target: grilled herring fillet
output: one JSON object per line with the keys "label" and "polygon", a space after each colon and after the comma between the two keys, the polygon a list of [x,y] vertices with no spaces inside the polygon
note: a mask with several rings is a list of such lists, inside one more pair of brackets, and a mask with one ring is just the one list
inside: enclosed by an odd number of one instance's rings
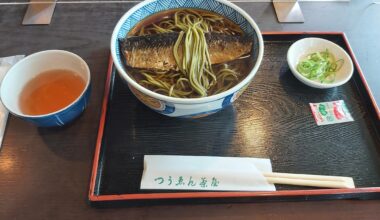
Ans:
{"label": "grilled herring fillet", "polygon": [[[177,67],[173,53],[173,47],[178,38],[178,33],[166,33],[164,34],[160,34],[141,36],[135,36],[120,40],[120,46],[126,62],[126,65],[135,68],[149,69],[166,70],[176,69]],[[250,52],[252,47],[252,38],[245,36],[238,36],[213,33],[207,33],[205,36],[208,46],[211,62],[213,64],[218,64],[234,60]],[[182,56],[181,53],[178,55]]]}

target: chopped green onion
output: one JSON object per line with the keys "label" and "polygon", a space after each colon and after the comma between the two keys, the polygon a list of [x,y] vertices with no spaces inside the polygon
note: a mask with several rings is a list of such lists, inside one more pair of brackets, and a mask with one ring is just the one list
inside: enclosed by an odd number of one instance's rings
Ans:
{"label": "chopped green onion", "polygon": [[326,49],[325,51],[317,52],[308,55],[305,60],[298,63],[297,67],[297,71],[302,75],[308,79],[318,81],[322,83],[331,83],[335,81],[336,73],[342,67],[344,63],[343,59],[336,60],[333,54],[332,54]]}

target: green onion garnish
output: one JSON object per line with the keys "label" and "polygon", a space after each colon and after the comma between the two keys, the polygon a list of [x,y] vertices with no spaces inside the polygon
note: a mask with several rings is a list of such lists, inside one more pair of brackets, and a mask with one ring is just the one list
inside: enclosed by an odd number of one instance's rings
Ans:
{"label": "green onion garnish", "polygon": [[342,59],[336,60],[334,56],[327,49],[323,51],[310,54],[306,57],[306,59],[298,63],[297,67],[297,71],[301,73],[305,77],[311,80],[318,81],[322,83],[331,83],[335,81],[336,73],[344,64],[344,60]]}

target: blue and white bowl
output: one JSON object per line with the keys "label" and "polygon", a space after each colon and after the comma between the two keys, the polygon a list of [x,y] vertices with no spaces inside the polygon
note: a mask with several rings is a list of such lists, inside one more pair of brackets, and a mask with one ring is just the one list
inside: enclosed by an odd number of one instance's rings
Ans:
{"label": "blue and white bowl", "polygon": [[[136,5],[123,15],[115,27],[111,40],[111,52],[114,63],[120,75],[127,83],[130,89],[137,98],[143,103],[152,109],[162,114],[173,117],[189,117],[193,118],[205,116],[219,111],[234,102],[242,93],[252,80],[256,73],[262,60],[264,49],[262,35],[257,25],[247,13],[234,4],[226,0],[146,0]],[[253,44],[252,56],[254,60],[254,65],[248,76],[235,86],[224,92],[211,96],[199,98],[175,98],[156,93],[141,86],[129,75],[123,63],[123,59],[120,52],[118,40],[126,37],[129,32],[137,23],[151,15],[162,11],[177,8],[186,8],[201,9],[215,12],[233,21],[241,27],[245,34],[252,36]]]}
{"label": "blue and white bowl", "polygon": [[[64,126],[80,115],[86,107],[90,96],[90,71],[88,66],[84,60],[77,55],[70,52],[59,50],[47,50],[30,55],[17,63],[8,71],[3,80],[1,86],[1,99],[4,106],[8,109],[10,113],[27,121],[29,121],[40,127],[45,127]],[[41,73],[52,69],[65,69],[73,71],[79,74],[86,83],[86,85],[81,94],[76,100],[64,108],[52,113],[41,115],[28,115],[21,112],[19,105],[19,97],[25,85],[32,79]]]}

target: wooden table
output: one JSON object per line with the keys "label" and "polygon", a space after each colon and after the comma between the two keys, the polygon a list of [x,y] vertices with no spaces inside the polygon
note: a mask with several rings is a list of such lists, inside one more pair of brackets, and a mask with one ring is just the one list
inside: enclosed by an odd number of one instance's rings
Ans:
{"label": "wooden table", "polygon": [[[90,207],[87,201],[87,195],[94,148],[107,67],[110,37],[114,26],[123,13],[136,3],[110,3],[106,4],[58,4],[51,25],[47,26],[20,26],[26,5],[0,6],[0,57],[21,54],[27,54],[48,49],[62,49],[71,51],[83,57],[89,65],[91,70],[93,87],[91,102],[83,115],[68,127],[51,129],[38,128],[14,117],[10,118],[0,154],[0,219],[158,219],[252,219],[256,217],[262,219],[376,219],[380,205],[380,201],[352,201],[294,202],[208,205],[184,205],[98,209]],[[238,3],[256,20],[262,31],[342,31],[346,32],[376,99],[380,104],[380,79],[378,71],[380,60],[380,28],[380,5],[370,5],[370,1],[353,1],[349,3],[302,3],[306,22],[302,24],[279,24],[276,19],[272,5],[268,3]]]}

